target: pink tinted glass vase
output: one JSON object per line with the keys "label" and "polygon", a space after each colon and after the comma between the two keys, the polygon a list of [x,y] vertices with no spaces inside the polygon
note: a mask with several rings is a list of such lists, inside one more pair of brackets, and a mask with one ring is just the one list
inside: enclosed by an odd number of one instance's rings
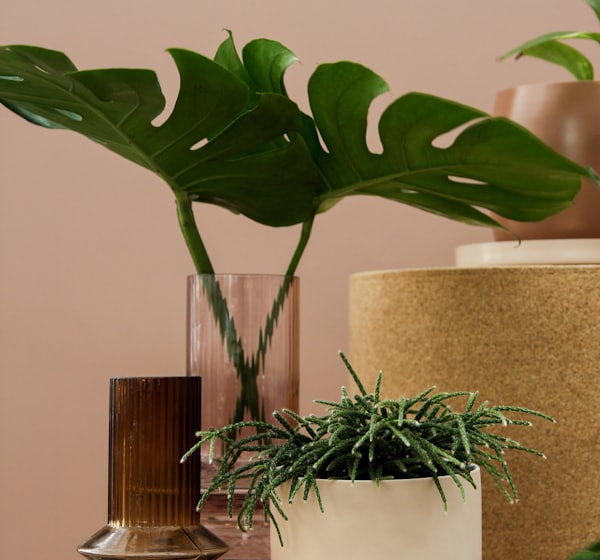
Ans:
{"label": "pink tinted glass vase", "polygon": [[200,457],[193,457],[181,464],[180,458],[195,442],[201,419],[201,391],[199,378],[181,377],[154,377],[150,378],[119,378],[110,380],[109,457],[108,523],[78,548],[79,553],[93,560],[116,560],[136,558],[140,560],[179,560],[212,559],[221,556],[227,549],[226,545],[201,525],[196,506],[200,490]]}
{"label": "pink tinted glass vase", "polygon": [[[203,390],[202,415],[202,429],[218,428],[234,422],[253,420],[271,421],[273,411],[285,408],[298,411],[299,361],[299,282],[298,278],[275,275],[248,275],[218,274],[214,275],[196,275],[188,277],[188,352],[187,371],[190,376],[202,376]],[[214,494],[201,510],[202,524],[224,540],[230,548],[225,558],[229,560],[264,560],[269,557],[269,524],[262,521],[262,511],[255,512],[253,531],[244,534],[238,529],[236,518],[230,519],[227,510],[227,497],[225,489],[222,494]],[[203,488],[207,487],[213,477],[223,450],[218,448],[213,463],[208,462],[208,446],[201,450]],[[244,496],[244,489],[238,487],[234,499],[238,505]],[[237,436],[249,433],[247,428]]]}

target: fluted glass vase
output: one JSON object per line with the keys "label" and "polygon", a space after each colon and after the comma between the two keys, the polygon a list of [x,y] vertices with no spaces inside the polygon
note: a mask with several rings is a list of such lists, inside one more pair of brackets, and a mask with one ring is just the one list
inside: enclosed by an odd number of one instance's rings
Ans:
{"label": "fluted glass vase", "polygon": [[80,553],[93,560],[121,560],[135,558],[142,560],[178,560],[213,559],[222,555],[228,548],[224,543],[201,525],[196,503],[200,489],[200,457],[192,457],[181,465],[180,458],[194,443],[201,419],[201,378],[179,377],[150,377],[146,378],[118,378],[110,380],[109,456],[108,523],[77,549]]}
{"label": "fluted glass vase", "polygon": [[[297,411],[298,407],[299,344],[299,280],[294,277],[274,275],[250,275],[219,274],[214,275],[196,275],[188,277],[188,375],[201,375],[203,384],[202,429],[217,428],[235,422],[247,420],[270,420],[273,411],[285,408]],[[256,512],[253,530],[243,534],[237,527],[236,519],[228,517],[226,489],[222,494],[214,494],[201,510],[202,524],[228,543],[230,549],[225,558],[229,560],[264,560],[269,557],[269,527],[267,522],[262,522],[261,512]],[[201,450],[203,489],[213,478],[223,449],[216,449],[213,463],[208,462],[208,447]],[[241,487],[236,493],[235,500],[239,505],[245,493]]]}

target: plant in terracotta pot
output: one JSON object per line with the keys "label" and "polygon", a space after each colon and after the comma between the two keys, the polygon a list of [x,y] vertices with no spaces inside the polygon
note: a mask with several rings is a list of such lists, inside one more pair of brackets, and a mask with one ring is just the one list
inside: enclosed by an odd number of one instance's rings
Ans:
{"label": "plant in terracotta pot", "polygon": [[[594,80],[594,68],[587,56],[568,42],[585,40],[600,44],[600,32],[559,31],[548,33],[527,41],[501,56],[500,61],[512,58],[534,57],[561,66],[570,73],[575,80],[541,84],[527,84],[509,88],[497,93],[493,114],[506,116],[523,125],[559,152],[584,165],[600,170],[600,145],[597,132],[600,126],[600,83]],[[524,224],[509,220],[499,220],[522,239],[591,238],[600,238],[600,223],[597,219],[600,208],[600,193],[592,181],[584,181],[581,191],[573,206],[537,224]],[[600,20],[600,3],[596,0],[584,0],[591,9]],[[499,240],[512,239],[503,230],[495,230],[495,237]]]}
{"label": "plant in terracotta pot", "polygon": [[[236,424],[200,432],[198,442],[181,460],[186,460],[207,442],[212,450],[223,444],[228,448],[219,465],[218,474],[198,503],[200,509],[212,492],[226,487],[232,516],[234,491],[238,483],[249,480],[248,490],[237,514],[238,524],[242,530],[251,529],[258,504],[263,506],[264,516],[272,520],[271,557],[325,559],[333,557],[362,558],[377,550],[378,557],[420,560],[441,557],[469,560],[481,558],[481,497],[479,493],[480,469],[488,473],[510,502],[517,499],[517,491],[507,463],[508,454],[519,451],[541,456],[541,452],[522,445],[506,434],[507,426],[531,426],[531,417],[553,421],[549,416],[533,410],[512,406],[494,406],[478,401],[478,394],[469,392],[435,393],[432,387],[411,398],[384,399],[380,396],[381,372],[372,393],[368,393],[346,358],[340,354],[359,392],[353,396],[343,387],[340,402],[315,401],[328,407],[326,415],[302,417],[292,411],[274,412],[277,423],[250,423],[259,433],[237,441],[232,436],[248,423]],[[246,453],[252,456],[250,461],[239,467],[238,458]]]}

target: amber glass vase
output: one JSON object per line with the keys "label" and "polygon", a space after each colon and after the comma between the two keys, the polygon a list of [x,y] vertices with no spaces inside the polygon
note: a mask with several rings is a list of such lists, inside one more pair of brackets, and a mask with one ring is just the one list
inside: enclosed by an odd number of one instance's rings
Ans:
{"label": "amber glass vase", "polygon": [[193,445],[201,420],[201,378],[179,377],[155,377],[151,378],[119,378],[110,380],[109,457],[108,524],[77,548],[80,553],[93,560],[147,559],[158,560],[210,559],[219,557],[227,550],[227,546],[201,525],[196,505],[200,492],[200,457],[192,457],[182,464],[179,459]]}
{"label": "amber glass vase", "polygon": [[[294,277],[271,275],[248,275],[218,274],[214,275],[196,275],[188,277],[188,352],[187,371],[190,376],[201,375],[203,384],[202,427],[207,429],[245,420],[271,420],[273,410],[298,409],[299,341],[299,280]],[[269,528],[258,511],[255,516],[253,530],[245,534],[238,530],[235,517],[230,519],[227,512],[227,497],[225,491],[213,495],[201,510],[202,524],[224,540],[231,549],[225,556],[228,560],[264,560],[269,557]],[[201,450],[203,488],[210,484],[223,449],[217,449],[213,463],[208,463],[208,448]],[[235,497],[236,503],[243,499],[244,488],[238,488]]]}

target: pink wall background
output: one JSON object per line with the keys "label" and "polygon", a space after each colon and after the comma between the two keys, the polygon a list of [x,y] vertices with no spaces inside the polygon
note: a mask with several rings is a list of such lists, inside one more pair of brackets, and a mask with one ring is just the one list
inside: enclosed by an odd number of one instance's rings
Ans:
{"label": "pink wall background", "polygon": [[[185,278],[193,270],[178,229],[170,192],[156,177],[72,133],[45,130],[28,125],[4,109],[0,112],[0,557],[14,559],[76,560],[75,546],[105,523],[107,439],[108,378],[115,376],[184,374]],[[174,67],[164,49],[175,45],[212,55],[228,27],[234,31],[239,46],[259,35],[283,41],[303,60],[288,73],[288,90],[303,102],[305,81],[318,63],[346,59],[363,63],[387,78],[393,93],[374,103],[375,113],[407,90],[425,91],[491,110],[495,91],[519,83],[569,78],[560,70],[534,61],[498,64],[495,56],[534,34],[561,29],[596,29],[596,24],[584,3],[571,0],[454,0],[288,1],[110,0],[94,3],[71,0],[2,0],[0,7],[0,44],[29,43],[65,51],[80,68],[126,66],[158,69],[167,95],[174,95],[177,85]],[[451,265],[456,245],[490,240],[492,234],[391,203],[363,197],[345,201],[319,219],[299,272],[302,279],[302,412],[313,410],[312,398],[336,398],[345,376],[336,351],[347,347],[347,286],[350,273],[367,270]],[[298,230],[266,230],[213,207],[198,208],[202,230],[218,271],[224,272],[283,272]]]}

